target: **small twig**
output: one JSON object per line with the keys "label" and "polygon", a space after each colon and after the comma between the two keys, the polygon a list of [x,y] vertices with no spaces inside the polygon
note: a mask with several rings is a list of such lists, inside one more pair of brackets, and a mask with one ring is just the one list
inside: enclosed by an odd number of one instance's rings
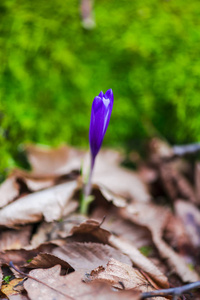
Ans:
{"label": "small twig", "polygon": [[106,218],[106,215],[104,215],[101,222],[100,221],[99,227],[101,227],[104,222]]}
{"label": "small twig", "polygon": [[191,283],[183,286],[173,288],[157,290],[149,292],[142,293],[141,298],[142,299],[154,297],[163,296],[179,296],[185,293],[194,289],[199,289],[200,287],[200,281],[196,281],[198,282]]}
{"label": "small twig", "polygon": [[15,271],[24,276],[28,278],[36,281],[41,284],[42,284],[58,293],[64,296],[68,299],[75,300],[75,299],[67,295],[56,289],[51,286],[50,286],[44,282],[43,282],[36,278],[28,274],[21,271],[15,267],[12,261],[10,261],[9,264],[9,266],[15,270]]}
{"label": "small twig", "polygon": [[193,143],[195,144],[182,145],[178,145],[173,147],[173,151],[175,156],[183,156],[189,154],[194,154],[200,151],[200,143]]}

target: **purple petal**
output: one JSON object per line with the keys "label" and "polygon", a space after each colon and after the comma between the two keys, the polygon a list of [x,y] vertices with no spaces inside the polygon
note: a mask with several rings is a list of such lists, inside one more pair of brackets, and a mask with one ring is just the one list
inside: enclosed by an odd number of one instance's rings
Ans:
{"label": "purple petal", "polygon": [[104,95],[102,91],[99,93],[99,97],[101,98],[105,96]]}
{"label": "purple petal", "polygon": [[89,135],[89,139],[91,152],[94,160],[101,147],[103,140],[105,134],[109,123],[113,105],[113,101],[114,99],[112,90],[111,89],[106,92],[104,97],[103,91],[102,93],[101,91],[99,95],[95,97],[92,105],[91,116]]}
{"label": "purple petal", "polygon": [[113,104],[114,98],[112,89],[109,89],[105,94],[105,98],[108,99],[110,99],[112,102]]}

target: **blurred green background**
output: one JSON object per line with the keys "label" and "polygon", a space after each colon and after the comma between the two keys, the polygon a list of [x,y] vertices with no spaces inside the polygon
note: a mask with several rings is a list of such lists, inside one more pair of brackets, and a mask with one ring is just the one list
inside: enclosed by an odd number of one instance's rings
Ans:
{"label": "blurred green background", "polygon": [[179,0],[137,0],[133,1],[117,0],[95,0],[93,7],[96,25],[91,31],[83,27],[80,12],[80,1],[64,0],[1,0],[0,5],[0,172],[20,163],[20,145],[29,142],[56,145],[64,142],[73,145],[88,147],[88,131],[91,105],[94,97],[102,90],[113,89],[115,99],[111,121],[104,144],[115,147],[136,148],[144,139],[160,133],[172,144],[198,142],[200,138],[199,100],[200,96],[200,4],[198,0],[189,1]]}

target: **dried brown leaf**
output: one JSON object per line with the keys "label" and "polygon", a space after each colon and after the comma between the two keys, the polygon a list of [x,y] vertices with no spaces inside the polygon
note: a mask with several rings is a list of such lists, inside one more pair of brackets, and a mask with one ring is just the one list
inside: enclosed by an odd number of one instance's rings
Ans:
{"label": "dried brown leaf", "polygon": [[157,233],[156,234],[162,235],[162,233],[168,222],[169,218],[171,214],[169,210],[165,207],[157,206],[151,203],[148,204],[138,203],[137,202],[131,205],[130,205],[125,209],[121,209],[120,212],[123,217],[132,221],[137,224],[144,226],[146,226],[152,233],[152,231]]}
{"label": "dried brown leaf", "polygon": [[156,206],[152,204],[153,205],[147,204],[149,205],[138,203],[133,204],[135,205],[130,205],[125,209],[121,210],[124,217],[136,223],[147,227],[151,232],[153,241],[158,250],[161,257],[167,261],[169,265],[180,277],[184,282],[191,282],[199,280],[199,276],[196,272],[191,270],[182,257],[177,254],[166,242],[164,242],[162,238],[163,232],[166,227],[166,225],[169,220],[170,215],[169,211],[165,208]]}
{"label": "dried brown leaf", "polygon": [[111,192],[108,188],[102,185],[94,185],[95,188],[98,188],[101,192],[103,196],[108,202],[112,202],[116,207],[125,207],[127,204],[127,202],[125,198],[121,197],[115,193]]}
{"label": "dried brown leaf", "polygon": [[44,217],[47,222],[51,222],[60,218],[66,213],[64,209],[68,210],[67,206],[71,198],[77,187],[77,181],[72,181],[70,182],[64,183],[36,193],[30,194],[21,198],[10,204],[0,210],[0,225],[12,227],[16,225],[30,223],[40,221]]}
{"label": "dried brown leaf", "polygon": [[37,191],[48,188],[54,185],[55,183],[55,179],[51,178],[43,179],[44,178],[39,178],[37,179],[24,177],[23,180],[30,191],[34,192]]}
{"label": "dried brown leaf", "polygon": [[31,268],[44,268],[42,269],[50,268],[56,265],[61,265],[62,268],[67,269],[73,269],[69,263],[65,260],[63,260],[56,256],[49,253],[41,253],[39,254],[31,260],[31,262],[24,265],[24,267]]}
{"label": "dried brown leaf", "polygon": [[[93,280],[97,280],[108,283],[115,287],[119,289],[127,289],[125,290],[134,289],[138,290],[141,292],[147,292],[155,290],[156,288],[155,289],[156,284],[151,281],[149,281],[147,276],[145,276],[145,274],[140,272],[139,270],[128,265],[120,262],[114,259],[111,259],[105,268],[100,267],[92,271],[91,274]],[[161,299],[165,299],[167,298],[161,297],[159,298]]]}
{"label": "dried brown leaf", "polygon": [[110,244],[118,249],[123,253],[129,256],[135,266],[139,268],[146,273],[152,278],[154,282],[156,282],[159,287],[164,288],[168,288],[169,286],[168,280],[166,276],[147,258],[136,248],[129,242],[121,238],[116,237],[112,235],[111,235],[109,239]]}
{"label": "dried brown leaf", "polygon": [[99,223],[103,218],[105,215],[106,217],[101,227],[111,232],[112,234],[123,237],[126,240],[131,242],[134,246],[134,247],[139,248],[145,246],[151,246],[153,245],[150,231],[146,228],[146,227],[135,224],[132,222],[128,220],[121,218],[120,213],[120,209],[113,207],[106,208],[105,205],[101,207],[97,206],[95,210],[93,212],[91,216],[91,218],[97,220]]}
{"label": "dried brown leaf", "polygon": [[27,298],[29,297],[25,294],[18,294],[16,295],[11,295],[9,296],[9,300],[30,300],[30,298]]}
{"label": "dried brown leaf", "polygon": [[[62,218],[61,220],[52,222],[51,223],[43,222],[38,227],[36,232],[33,236],[31,240],[31,244],[33,248],[37,247],[41,244],[48,241],[55,240],[59,240],[67,237],[74,226],[76,225],[76,226],[85,221],[85,216],[77,214],[71,214],[67,216]],[[69,207],[72,203],[78,204],[75,202],[70,202],[68,206]]]}
{"label": "dried brown leaf", "polygon": [[70,147],[64,146],[58,148],[52,149],[45,147],[40,147],[32,145],[28,145],[26,149],[29,161],[32,167],[32,173],[36,175],[37,173],[39,176],[60,175],[66,174],[74,170],[79,170],[81,165],[81,160],[84,156],[84,152],[78,150]]}
{"label": "dried brown leaf", "polygon": [[75,178],[75,172],[73,175],[72,173],[61,175],[62,176],[51,174],[53,175],[48,175],[36,174],[32,172],[28,172],[24,170],[20,169],[16,169],[12,172],[12,176],[14,176],[19,183],[20,185],[25,184],[29,191],[33,191],[33,192],[48,188],[56,184],[61,183],[64,181],[68,181]]}
{"label": "dried brown leaf", "polygon": [[[105,189],[105,188],[112,193],[120,198],[122,197],[130,199],[135,199],[136,201],[147,202],[151,199],[147,186],[136,172],[134,172],[120,166],[119,165],[121,160],[121,156],[119,152],[111,150],[107,150],[105,151],[101,151],[96,161],[95,166],[93,177],[93,183]],[[88,166],[87,160],[85,163],[85,170],[88,170],[87,164]],[[89,158],[86,159],[89,161]]]}
{"label": "dried brown leaf", "polygon": [[14,250],[1,251],[0,254],[0,263],[2,264],[6,264],[8,265],[11,260],[15,265],[19,266],[23,265],[40,253],[44,253],[43,252],[47,253],[51,253],[54,248],[57,247],[55,244],[51,243],[45,243],[47,244],[43,244],[37,248],[29,250],[24,249]]}
{"label": "dried brown leaf", "polygon": [[2,251],[14,249],[20,249],[28,245],[29,244],[32,227],[33,226],[24,226],[23,229],[19,230],[9,230],[1,231],[0,234],[0,251]]}
{"label": "dried brown leaf", "polygon": [[15,288],[16,284],[17,285],[21,282],[22,282],[23,279],[19,278],[16,278],[10,281],[8,282],[10,283],[4,284],[2,285],[1,290],[7,297],[10,297],[11,295],[15,295],[19,294],[19,290],[18,292]]}
{"label": "dried brown leaf", "polygon": [[56,256],[66,261],[76,270],[82,270],[89,272],[93,269],[99,266],[105,266],[110,258],[114,258],[118,260],[127,264],[132,265],[130,259],[119,251],[110,246],[97,243],[83,243],[73,242],[60,247],[54,249],[52,253]]}
{"label": "dried brown leaf", "polygon": [[178,249],[178,252],[182,254],[187,254],[188,250],[191,249],[191,243],[188,235],[183,224],[183,223],[180,218],[175,217],[177,216],[171,215],[169,221],[166,226],[164,234],[164,237],[172,247],[173,248]]}
{"label": "dried brown leaf", "polygon": [[30,275],[45,283],[43,284],[41,283],[29,278],[24,284],[25,289],[26,289],[31,300],[41,299],[44,300],[54,300],[52,299],[61,300],[71,299],[91,300],[95,299],[100,300],[119,300],[124,297],[124,299],[139,300],[139,296],[137,292],[121,291],[113,291],[109,286],[105,284],[93,283],[84,283],[82,280],[82,275],[78,272],[74,272],[68,275],[64,276],[60,276],[60,266],[56,266],[52,268],[44,270],[42,269],[34,270],[30,272]]}
{"label": "dried brown leaf", "polygon": [[200,247],[200,213],[199,209],[195,207],[192,203],[186,202],[187,201],[177,200],[175,204],[175,210],[176,214],[182,221],[184,225],[185,230],[191,242],[194,247]]}
{"label": "dried brown leaf", "polygon": [[97,222],[98,221],[87,219],[89,220],[87,220],[79,225],[80,226],[74,226],[70,231],[68,240],[70,241],[85,242],[99,242],[105,244],[109,243],[108,242],[108,237],[110,236],[110,232],[109,232],[106,230],[101,228],[101,223]]}
{"label": "dried brown leaf", "polygon": [[159,168],[160,176],[164,187],[167,193],[170,197],[172,200],[176,200],[179,196],[185,199],[189,199],[192,203],[197,203],[196,196],[193,188],[187,179],[176,169],[176,165],[172,162],[170,162],[160,163]]}
{"label": "dried brown leaf", "polygon": [[16,177],[14,176],[12,176],[8,178],[0,185],[0,208],[5,206],[9,203],[13,201],[19,194],[19,185],[16,180]]}
{"label": "dried brown leaf", "polygon": [[172,147],[164,140],[162,140],[156,137],[151,140],[149,144],[149,155],[152,162],[160,162],[161,159],[171,158],[174,155]]}

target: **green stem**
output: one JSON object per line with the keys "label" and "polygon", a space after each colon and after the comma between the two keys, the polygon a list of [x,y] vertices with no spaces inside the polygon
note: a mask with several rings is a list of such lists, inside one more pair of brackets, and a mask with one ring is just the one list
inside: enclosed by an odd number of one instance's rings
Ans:
{"label": "green stem", "polygon": [[82,200],[81,198],[80,208],[80,212],[83,214],[87,214],[88,212],[89,205],[93,200],[94,198],[89,194],[91,194],[92,178],[94,166],[95,159],[94,159],[91,154],[91,160],[89,176],[87,181],[83,189]]}

